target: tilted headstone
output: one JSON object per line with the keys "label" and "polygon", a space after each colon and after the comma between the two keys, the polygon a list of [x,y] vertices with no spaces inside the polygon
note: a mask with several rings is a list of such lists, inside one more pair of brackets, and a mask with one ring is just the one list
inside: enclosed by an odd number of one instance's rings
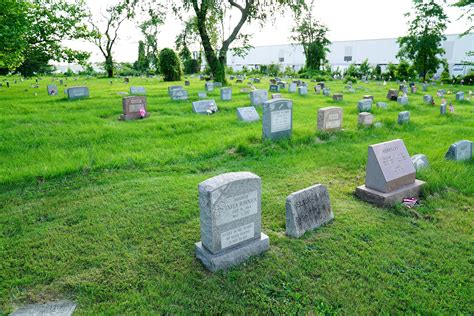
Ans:
{"label": "tilted headstone", "polygon": [[333,100],[336,101],[343,101],[343,94],[337,93],[335,94],[333,94]]}
{"label": "tilted headstone", "polygon": [[200,183],[198,188],[199,193],[201,241],[195,244],[196,256],[208,270],[213,272],[238,265],[252,256],[257,255],[269,249],[269,238],[261,230],[261,180],[257,175],[247,172],[233,172],[219,175]]}
{"label": "tilted headstone", "polygon": [[260,90],[255,90],[250,92],[250,97],[251,105],[254,106],[258,106],[263,105],[264,102],[268,100],[268,92],[265,90],[258,89]]}
{"label": "tilted headstone", "polygon": [[86,87],[71,87],[66,90],[66,93],[69,100],[74,100],[78,99],[87,98],[89,97],[89,89]]}
{"label": "tilted headstone", "polygon": [[373,114],[366,112],[360,112],[358,116],[358,124],[361,125],[366,126],[370,126],[373,124],[374,116]]}
{"label": "tilted headstone", "polygon": [[464,92],[460,91],[456,93],[456,101],[463,101],[464,99]]}
{"label": "tilted headstone", "polygon": [[358,111],[361,112],[371,112],[372,108],[372,99],[363,99],[358,101]]}
{"label": "tilted headstone", "polygon": [[411,157],[412,162],[416,171],[429,167],[429,163],[427,158],[426,155],[422,154],[416,154]]}
{"label": "tilted headstone", "polygon": [[402,202],[404,198],[411,197],[418,197],[419,193],[424,182],[416,179],[416,171],[403,141],[399,139],[369,146],[366,173],[365,184],[356,188],[356,195],[360,198],[371,203],[382,206],[387,206],[396,204]]}
{"label": "tilted headstone", "polygon": [[343,109],[340,107],[326,107],[318,110],[317,123],[317,130],[325,132],[336,131],[341,130],[342,126],[343,114]]}
{"label": "tilted headstone", "polygon": [[225,88],[221,88],[220,91],[221,100],[225,101],[229,101],[232,100],[232,88],[228,87],[223,87]]}
{"label": "tilted headstone", "polygon": [[401,104],[402,105],[408,105],[408,97],[406,96],[399,96],[397,99],[397,103]]}
{"label": "tilted headstone", "polygon": [[130,89],[130,94],[133,95],[146,95],[146,91],[144,87],[142,86],[131,86]]}
{"label": "tilted headstone", "polygon": [[188,93],[186,90],[182,89],[172,89],[170,92],[170,96],[172,100],[176,101],[181,100],[188,100]]}
{"label": "tilted headstone", "polygon": [[290,83],[288,88],[288,92],[291,93],[295,93],[297,89],[297,84],[295,83]]}
{"label": "tilted headstone", "polygon": [[270,84],[269,91],[272,92],[279,92],[280,88],[278,85],[274,84],[272,84],[271,86]]}
{"label": "tilted headstone", "polygon": [[251,106],[249,107],[241,107],[237,108],[237,115],[239,120],[246,122],[250,122],[259,121],[260,119],[260,117],[258,113],[255,108],[256,107]]}
{"label": "tilted headstone", "polygon": [[168,89],[168,94],[171,98],[171,91],[174,90],[184,90],[184,88],[182,86],[178,85],[176,86],[169,86]]}
{"label": "tilted headstone", "polygon": [[209,111],[213,111],[214,108],[218,109],[217,108],[217,103],[214,101],[216,100],[202,100],[198,101],[192,102],[193,112],[200,114],[209,114]]}
{"label": "tilted headstone", "polygon": [[433,104],[433,97],[430,95],[424,95],[423,99],[424,103],[429,105]]}
{"label": "tilted headstone", "polygon": [[398,98],[398,91],[394,89],[390,89],[387,94],[387,99],[389,100],[396,101]]}
{"label": "tilted headstone", "polygon": [[410,119],[410,112],[408,111],[403,111],[398,114],[398,118],[397,123],[401,125],[407,123],[409,123]]}
{"label": "tilted headstone", "polygon": [[274,100],[265,101],[263,105],[262,128],[263,139],[277,140],[278,139],[291,137],[292,131],[292,111],[293,105],[291,100],[285,99],[276,99]]}
{"label": "tilted headstone", "polygon": [[119,118],[119,120],[132,120],[144,118],[149,116],[147,108],[147,101],[145,96],[131,96],[122,98],[123,114]]}
{"label": "tilted headstone", "polygon": [[58,89],[56,85],[48,85],[47,87],[47,91],[49,96],[53,96],[58,95]]}
{"label": "tilted headstone", "polygon": [[212,82],[206,82],[205,84],[205,88],[206,92],[212,92],[214,89],[214,83]]}
{"label": "tilted headstone", "polygon": [[298,238],[306,232],[317,228],[333,220],[334,216],[330,203],[329,194],[325,186],[318,184],[308,188],[295,192],[288,196],[286,200],[286,235]]}
{"label": "tilted headstone", "polygon": [[377,102],[377,104],[376,104],[378,108],[388,108],[388,104],[385,102]]}
{"label": "tilted headstone", "polygon": [[306,95],[308,94],[308,90],[307,86],[299,86],[298,88],[298,92],[300,96]]}
{"label": "tilted headstone", "polygon": [[472,142],[467,140],[461,140],[451,145],[448,151],[445,156],[446,159],[451,160],[460,161],[464,161],[471,160],[472,158]]}

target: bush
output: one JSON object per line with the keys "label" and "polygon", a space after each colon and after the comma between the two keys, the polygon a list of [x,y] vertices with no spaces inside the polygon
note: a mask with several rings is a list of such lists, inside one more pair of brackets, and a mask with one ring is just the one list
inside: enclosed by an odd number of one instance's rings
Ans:
{"label": "bush", "polygon": [[463,77],[464,83],[466,85],[474,85],[474,72],[470,72],[470,73]]}
{"label": "bush", "polygon": [[180,81],[183,73],[180,60],[174,50],[168,48],[164,48],[159,55],[159,61],[161,72],[163,75],[165,81]]}

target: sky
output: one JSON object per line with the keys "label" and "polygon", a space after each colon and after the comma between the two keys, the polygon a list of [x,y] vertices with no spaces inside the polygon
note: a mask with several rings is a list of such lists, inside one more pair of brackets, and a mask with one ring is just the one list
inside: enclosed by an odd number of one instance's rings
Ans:
{"label": "sky", "polygon": [[[402,36],[407,33],[407,18],[403,15],[412,8],[412,0],[316,0],[312,11],[315,17],[328,26],[329,30],[328,37],[331,41],[391,38]],[[292,15],[287,13],[277,18],[274,24],[269,23],[262,28],[258,25],[246,25],[243,29],[244,33],[253,33],[250,44],[254,46],[285,44],[290,43],[289,38],[294,24]],[[126,22],[119,31],[119,39],[114,50],[114,57],[117,62],[132,62],[137,59],[138,41],[142,39],[141,33],[133,22]],[[169,13],[165,24],[160,29],[158,40],[160,48],[175,47],[174,41],[176,37],[182,30],[182,21]],[[459,9],[445,5],[445,11],[448,17],[446,34],[456,34],[461,33],[467,29],[467,21],[457,19],[462,14]],[[92,52],[91,62],[102,62],[103,58],[98,49],[92,43],[76,42],[70,42],[66,44],[74,48]],[[115,3],[119,0],[85,0],[95,18],[100,16],[101,12],[104,12],[107,6]],[[239,15],[233,14],[233,19]],[[455,0],[448,0],[452,4]]]}

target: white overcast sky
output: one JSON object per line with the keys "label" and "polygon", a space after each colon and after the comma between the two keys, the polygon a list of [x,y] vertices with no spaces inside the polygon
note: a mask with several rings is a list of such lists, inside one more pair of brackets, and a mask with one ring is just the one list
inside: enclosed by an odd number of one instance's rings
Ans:
{"label": "white overcast sky", "polygon": [[[328,26],[330,30],[328,36],[331,41],[388,38],[398,37],[405,34],[407,30],[407,20],[403,15],[412,8],[412,0],[316,0],[313,13],[317,18]],[[282,44],[289,44],[290,31],[293,25],[293,17],[288,13],[286,16],[278,18],[275,24],[269,24],[262,29],[257,25],[246,26],[243,31],[254,34],[250,43],[255,46]],[[136,28],[134,23],[128,22],[122,26],[120,33],[119,40],[114,49],[114,57],[116,61],[134,61],[137,57],[137,49],[138,41],[142,39],[140,31]],[[160,28],[161,32],[158,38],[159,48],[170,47],[174,48],[175,37],[182,31],[182,22],[169,13],[166,23]],[[446,34],[456,34],[467,30],[467,21],[457,19],[462,14],[459,9],[445,5],[445,10],[448,15]],[[105,10],[107,6],[117,2],[117,0],[85,0],[95,16],[100,16],[100,12]],[[92,52],[91,61],[96,62],[104,61],[98,49],[89,43],[74,42],[67,45]],[[455,0],[448,0],[452,4]]]}

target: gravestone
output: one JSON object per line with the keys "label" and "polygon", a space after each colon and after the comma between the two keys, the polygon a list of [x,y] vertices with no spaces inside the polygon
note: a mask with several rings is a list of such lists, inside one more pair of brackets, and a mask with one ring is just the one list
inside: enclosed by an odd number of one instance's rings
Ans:
{"label": "gravestone", "polygon": [[361,112],[371,112],[372,108],[372,102],[374,102],[370,99],[363,99],[358,101],[358,111]]}
{"label": "gravestone", "polygon": [[260,83],[261,82],[260,78],[254,78],[253,81],[253,83]]}
{"label": "gravestone", "polygon": [[63,85],[63,79],[59,79],[61,80],[59,81],[60,85]]}
{"label": "gravestone", "polygon": [[272,99],[277,99],[282,98],[281,94],[279,93],[274,93],[276,94],[272,94]]}
{"label": "gravestone", "polygon": [[251,106],[249,107],[241,107],[237,108],[237,115],[239,120],[246,122],[250,122],[259,121],[260,119],[259,115],[255,108],[256,107]]}
{"label": "gravestone", "polygon": [[409,123],[410,119],[410,112],[408,111],[403,111],[398,114],[398,121],[397,119],[398,124],[403,125],[401,124]]}
{"label": "gravestone", "polygon": [[446,103],[444,103],[440,105],[440,114],[442,115],[446,114],[447,108],[447,107]]}
{"label": "gravestone", "polygon": [[213,82],[213,87],[216,88],[222,88],[222,83],[220,82]]}
{"label": "gravestone", "polygon": [[41,304],[29,304],[14,311],[10,316],[71,316],[76,308],[76,303],[66,300],[61,300],[63,301],[49,302]]}
{"label": "gravestone", "polygon": [[318,184],[308,188],[295,192],[288,196],[286,200],[286,235],[298,238],[306,232],[317,228],[333,220],[334,216],[330,203],[329,194],[325,186]]}
{"label": "gravestone", "polygon": [[230,80],[234,80],[235,78],[235,76],[231,75],[229,76]]}
{"label": "gravestone", "polygon": [[119,120],[126,120],[124,121],[130,120],[143,119],[141,118],[149,117],[150,115],[147,110],[147,101],[145,96],[132,96],[128,97],[122,97],[123,114],[120,115]]}
{"label": "gravestone", "polygon": [[388,104],[385,102],[377,102],[377,104],[376,104],[378,108],[388,108]]}
{"label": "gravestone", "polygon": [[319,85],[315,85],[314,87],[314,91],[316,94],[320,94],[321,92],[321,86]]}
{"label": "gravestone", "polygon": [[206,92],[212,92],[214,89],[214,83],[210,82],[206,82],[205,84],[205,88]]}
{"label": "gravestone", "polygon": [[343,94],[337,93],[335,94],[333,94],[333,100],[336,101],[343,101]]}
{"label": "gravestone", "polygon": [[146,95],[146,91],[144,87],[142,86],[131,86],[130,89],[130,94],[133,95]]}
{"label": "gravestone", "polygon": [[330,96],[330,89],[326,88],[325,87],[322,91],[323,95],[326,96]]}
{"label": "gravestone", "polygon": [[397,103],[399,103],[401,105],[407,105],[408,103],[408,97],[404,95],[405,96],[399,96],[397,99]]}
{"label": "gravestone", "polygon": [[232,100],[232,89],[229,87],[223,87],[225,88],[221,88],[220,91],[221,100],[225,101],[229,101]]}
{"label": "gravestone", "polygon": [[253,90],[249,88],[241,88],[240,91],[240,93],[246,93],[247,94],[251,92]]}
{"label": "gravestone", "polygon": [[456,93],[456,101],[463,101],[464,99],[464,92],[460,91]]}
{"label": "gravestone", "polygon": [[427,158],[426,155],[422,154],[417,154],[411,157],[411,159],[413,164],[416,171],[429,167],[429,163]]}
{"label": "gravestone", "polygon": [[324,82],[320,82],[316,85],[319,85],[321,88],[322,89],[326,88],[325,87],[325,83]]}
{"label": "gravestone", "polygon": [[269,249],[269,237],[261,232],[261,179],[253,173],[245,172],[233,172],[219,175],[200,183],[198,187],[199,193],[200,221],[201,241],[195,244],[196,256],[208,270],[213,272],[231,267],[240,264],[252,256],[257,255]]}
{"label": "gravestone", "polygon": [[317,129],[324,132],[337,131],[341,130],[342,126],[343,113],[343,109],[340,107],[326,107],[318,110],[317,123]]}
{"label": "gravestone", "polygon": [[291,93],[295,93],[297,89],[297,84],[295,83],[290,83],[288,88],[288,92]]}
{"label": "gravestone", "polygon": [[274,84],[270,85],[269,91],[272,92],[279,92],[280,88],[278,85]]}
{"label": "gravestone", "polygon": [[373,123],[374,115],[370,114],[372,113],[365,112],[361,112],[358,116],[358,124],[360,125],[367,126],[371,126]]}
{"label": "gravestone", "polygon": [[47,91],[49,96],[53,96],[58,95],[58,89],[56,85],[48,85],[47,87]]}
{"label": "gravestone", "polygon": [[366,173],[365,184],[356,188],[356,195],[363,200],[381,206],[391,206],[402,202],[404,198],[411,197],[418,197],[424,182],[416,179],[416,171],[404,143],[401,139],[394,140],[369,146],[368,153],[368,158],[366,168]]}
{"label": "gravestone", "polygon": [[278,87],[279,85],[279,89],[285,89],[286,87],[286,82],[282,81],[279,81],[280,82],[277,82]]}
{"label": "gravestone", "polygon": [[430,95],[424,95],[423,99],[424,103],[429,105],[433,104],[433,97]]}
{"label": "gravestone", "polygon": [[10,83],[8,80],[6,83],[6,87],[9,88],[10,88]]}
{"label": "gravestone", "polygon": [[374,101],[374,96],[372,95],[365,95],[364,94],[363,99],[372,99],[370,100]]}
{"label": "gravestone", "polygon": [[387,99],[389,100],[396,101],[398,98],[398,91],[394,89],[390,89],[387,94]]}
{"label": "gravestone", "polygon": [[445,156],[445,158],[449,160],[460,161],[464,161],[471,160],[472,158],[472,142],[467,140],[461,140],[451,145],[448,151]]}
{"label": "gravestone", "polygon": [[411,86],[411,93],[413,93],[413,94],[417,92],[417,87],[415,86]]}
{"label": "gravestone", "polygon": [[174,90],[184,90],[184,88],[182,86],[178,85],[176,86],[169,86],[168,89],[168,94],[171,98],[171,91]]}
{"label": "gravestone", "polygon": [[300,96],[303,96],[308,94],[308,91],[307,86],[299,86],[298,88],[298,92]]}
{"label": "gravestone", "polygon": [[428,86],[425,82],[422,86],[422,91],[425,92],[427,91]]}
{"label": "gravestone", "polygon": [[262,129],[263,139],[276,140],[282,138],[287,138],[291,137],[292,131],[292,111],[293,105],[291,100],[285,99],[276,99],[272,100],[266,101],[263,104]]}
{"label": "gravestone", "polygon": [[209,110],[213,113],[218,110],[215,100],[202,100],[198,101],[192,102],[193,112],[200,114],[210,114]]}
{"label": "gravestone", "polygon": [[89,89],[86,87],[71,87],[66,90],[66,93],[69,100],[74,100],[78,99],[87,98],[89,97]]}
{"label": "gravestone", "polygon": [[266,90],[258,89],[260,90],[255,90],[250,92],[250,97],[251,105],[254,106],[258,106],[263,105],[264,102],[268,100],[268,93]]}
{"label": "gravestone", "polygon": [[186,90],[182,89],[172,89],[170,92],[170,96],[172,100],[176,101],[181,100],[188,100],[188,93]]}
{"label": "gravestone", "polygon": [[207,98],[207,93],[205,92],[200,91],[199,93],[198,91],[198,98],[201,99]]}

